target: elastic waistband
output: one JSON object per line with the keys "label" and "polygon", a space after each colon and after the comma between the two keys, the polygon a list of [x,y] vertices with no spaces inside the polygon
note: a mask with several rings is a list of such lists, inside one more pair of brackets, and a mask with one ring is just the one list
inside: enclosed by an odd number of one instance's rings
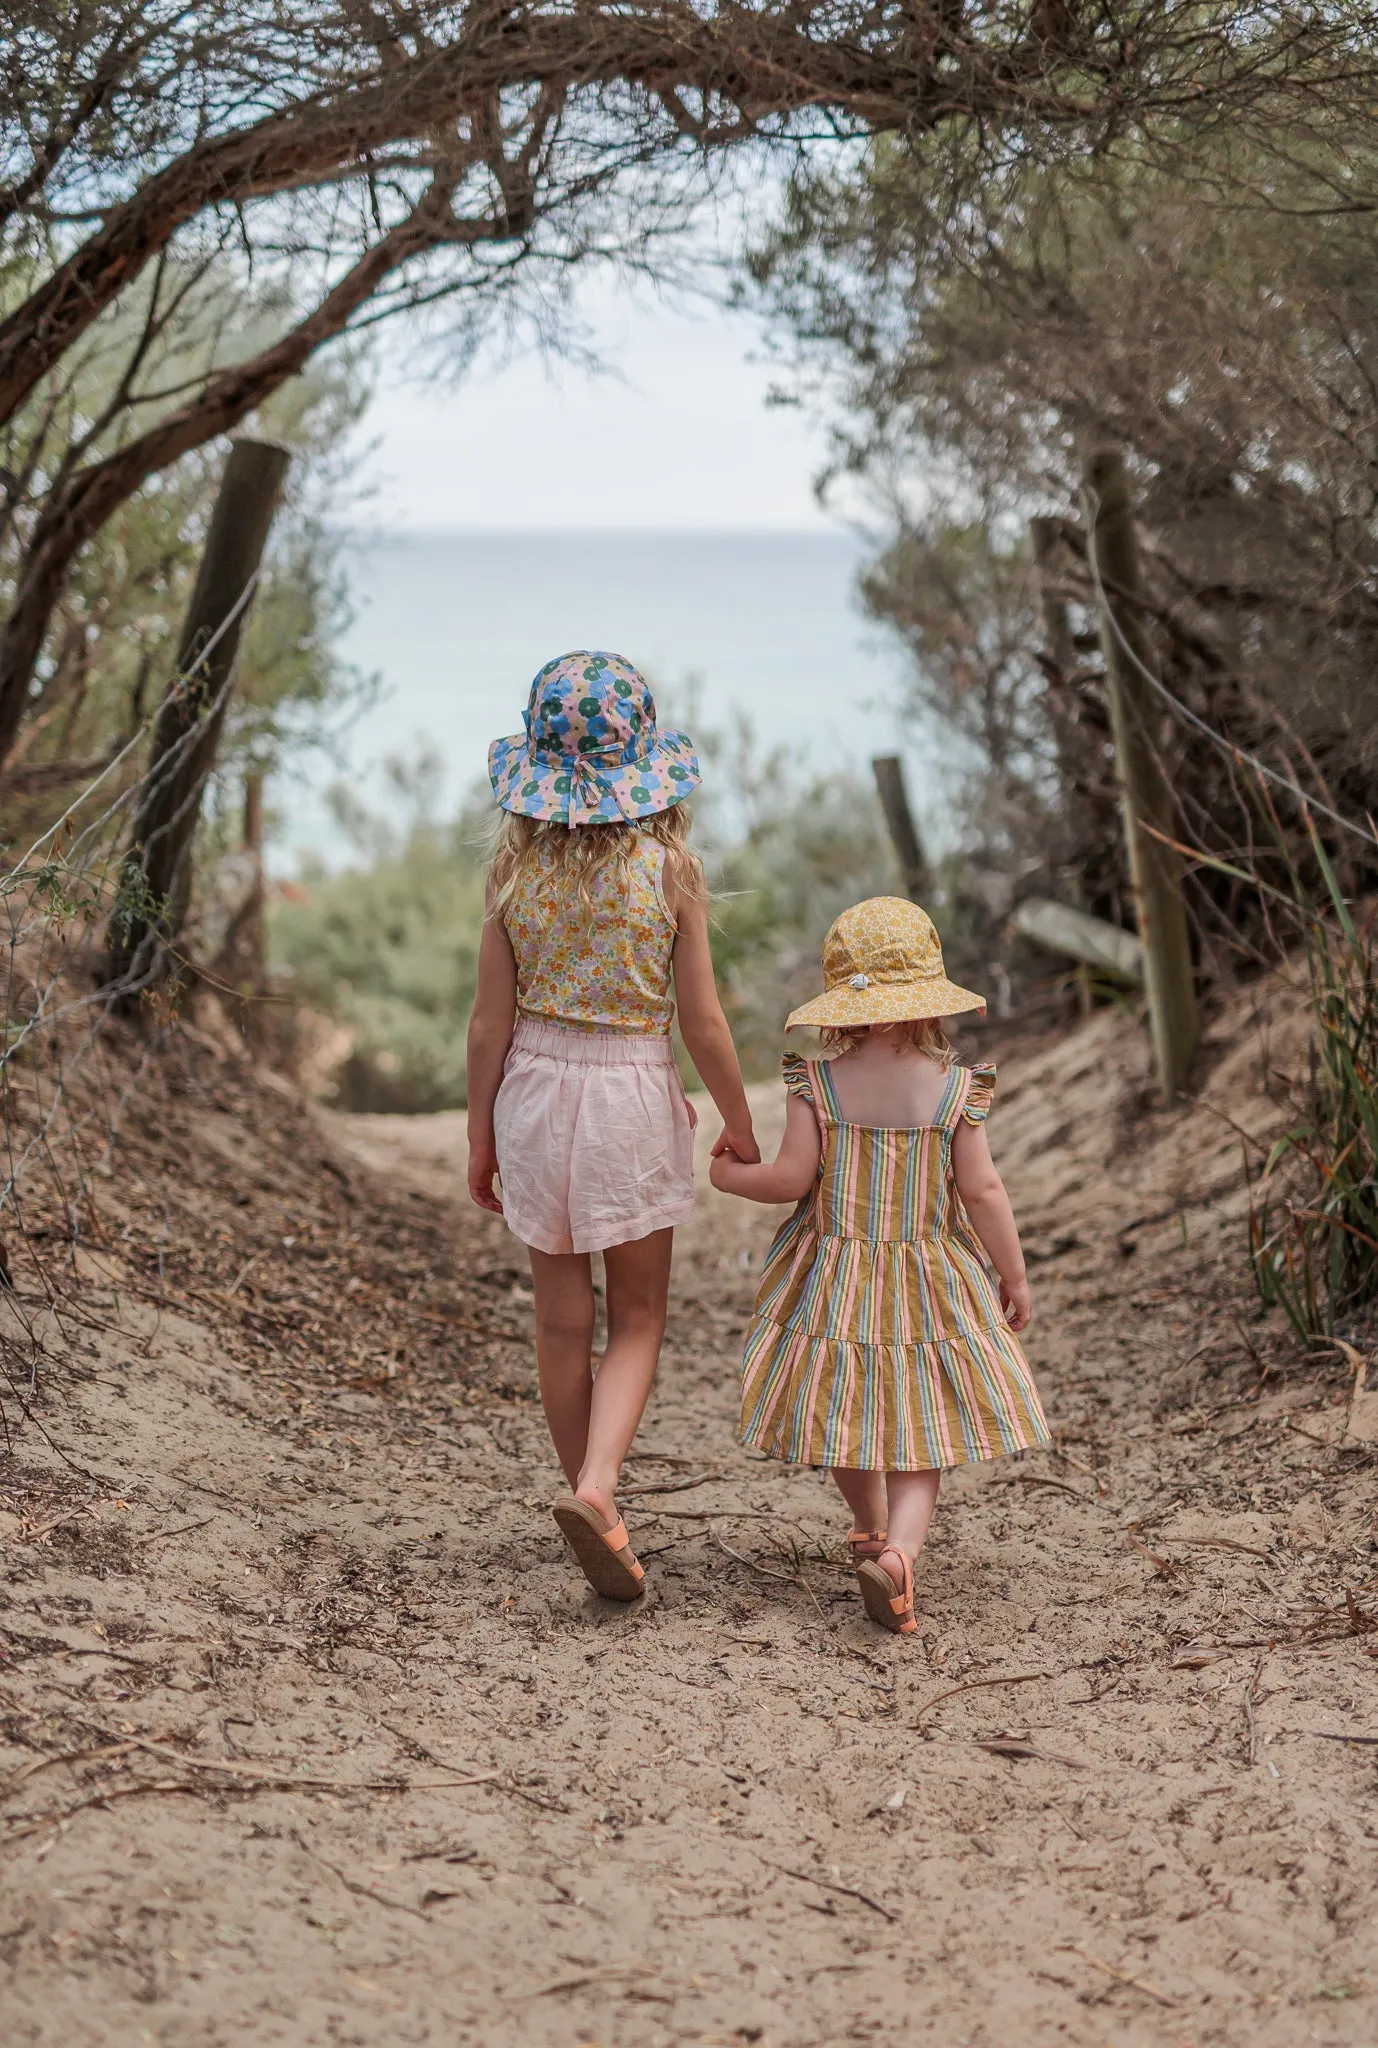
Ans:
{"label": "elastic waistband", "polygon": [[674,1066],[673,1048],[668,1033],[642,1033],[583,1028],[519,1015],[511,1042],[513,1050],[550,1057],[569,1064],[596,1066],[634,1065],[655,1067]]}

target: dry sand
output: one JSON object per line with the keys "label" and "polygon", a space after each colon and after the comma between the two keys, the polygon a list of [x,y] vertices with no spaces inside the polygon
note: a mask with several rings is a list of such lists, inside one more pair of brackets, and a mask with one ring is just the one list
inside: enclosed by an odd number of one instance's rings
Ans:
{"label": "dry sand", "polygon": [[[1035,1260],[1034,1356],[1059,1450],[959,1475],[946,1485],[919,1583],[920,1636],[902,1643],[866,1623],[839,1554],[845,1516],[821,1477],[746,1458],[733,1444],[736,1353],[771,1216],[709,1192],[677,1251],[672,1337],[623,1500],[654,1590],[631,1610],[586,1595],[546,1514],[558,1477],[533,1401],[522,1255],[500,1225],[462,1206],[457,1119],[328,1119],[327,1140],[356,1181],[339,1242],[365,1273],[370,1237],[407,1204],[453,1252],[435,1284],[456,1305],[450,1362],[402,1400],[406,1358],[303,1395],[274,1352],[220,1326],[251,1297],[233,1220],[273,1201],[275,1090],[187,1112],[214,1141],[222,1282],[177,1313],[115,1296],[117,1255],[89,1265],[80,1322],[38,1418],[80,1473],[25,1429],[0,1489],[10,1583],[0,1615],[3,2039],[18,2044],[390,2044],[650,2048],[690,2042],[816,2048],[861,2041],[1191,2048],[1378,2041],[1378,1750],[1328,1738],[1377,1734],[1373,1447],[1344,1439],[1349,1373],[1258,1322],[1240,1279],[1239,1141],[1208,1111],[1144,1115],[1141,1040],[1110,1015],[1006,1064],[991,1133]],[[1258,1045],[1241,1021],[1210,1054],[1209,1098],[1262,1128]],[[340,1281],[336,1318],[370,1285]]]}

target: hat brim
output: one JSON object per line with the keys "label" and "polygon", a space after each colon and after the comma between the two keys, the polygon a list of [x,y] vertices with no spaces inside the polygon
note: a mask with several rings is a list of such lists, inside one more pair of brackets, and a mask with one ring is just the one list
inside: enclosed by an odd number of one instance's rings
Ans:
{"label": "hat brim", "polygon": [[686,734],[660,731],[634,761],[607,763],[575,758],[554,764],[534,758],[525,732],[494,741],[489,748],[489,777],[498,806],[511,813],[572,826],[594,823],[634,822],[670,809],[687,798],[702,780],[696,754]]}
{"label": "hat brim", "polygon": [[855,989],[846,984],[828,991],[790,1013],[785,1028],[844,1029],[859,1025],[906,1022],[987,1010],[985,998],[940,976],[905,982],[874,982],[864,989]]}

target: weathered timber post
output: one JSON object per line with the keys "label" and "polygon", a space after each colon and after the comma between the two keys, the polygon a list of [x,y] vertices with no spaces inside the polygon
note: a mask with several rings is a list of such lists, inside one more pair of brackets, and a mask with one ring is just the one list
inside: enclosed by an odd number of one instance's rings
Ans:
{"label": "weathered timber post", "polygon": [[1042,614],[1047,655],[1064,681],[1071,677],[1076,665],[1075,649],[1066,600],[1056,587],[1053,564],[1062,540],[1062,522],[1054,517],[1035,517],[1030,522],[1030,534],[1037,576],[1040,607]]}
{"label": "weathered timber post", "polygon": [[1163,729],[1163,711],[1152,685],[1153,652],[1144,627],[1144,585],[1123,457],[1117,449],[1103,448],[1093,452],[1085,472],[1091,549],[1096,573],[1107,691],[1129,861],[1143,951],[1143,965],[1157,1078],[1163,1103],[1174,1104],[1187,1082],[1199,1039],[1199,1023],[1179,855],[1156,834],[1173,836],[1175,820],[1171,794],[1156,745]]}
{"label": "weathered timber post", "polygon": [[929,890],[930,873],[909,803],[902,764],[898,757],[874,757],[872,764],[878,794],[898,863],[905,893],[911,901],[918,903]]}
{"label": "weathered timber post", "polygon": [[230,449],[179,646],[176,677],[159,710],[150,763],[111,920],[112,979],[131,995],[163,974],[190,900],[192,846],[205,784],[213,767],[229,699],[233,669],[256,578],[290,458],[286,450],[269,443],[240,438]]}
{"label": "weathered timber post", "polygon": [[240,923],[238,933],[239,942],[254,988],[261,988],[265,974],[264,939],[263,927],[265,892],[263,865],[264,797],[264,776],[260,769],[246,776],[244,795],[243,832],[244,849],[253,859],[255,877],[251,899]]}

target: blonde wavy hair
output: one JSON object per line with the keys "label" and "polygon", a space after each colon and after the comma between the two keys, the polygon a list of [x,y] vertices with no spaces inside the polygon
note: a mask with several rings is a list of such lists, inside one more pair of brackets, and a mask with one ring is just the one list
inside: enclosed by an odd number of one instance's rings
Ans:
{"label": "blonde wavy hair", "polygon": [[892,1036],[892,1048],[896,1053],[910,1048],[933,1059],[946,1069],[956,1063],[956,1053],[937,1018],[923,1018],[879,1026],[823,1029],[820,1033],[823,1050],[828,1057],[841,1057],[856,1050],[872,1029],[881,1029]]}
{"label": "blonde wavy hair", "polygon": [[520,881],[528,872],[537,871],[545,882],[574,887],[586,909],[594,910],[594,879],[609,867],[629,864],[638,840],[651,839],[664,849],[666,877],[678,902],[696,905],[709,901],[703,865],[688,843],[692,820],[684,802],[635,822],[595,823],[573,826],[500,811],[495,827],[489,871],[490,913],[501,920]]}

